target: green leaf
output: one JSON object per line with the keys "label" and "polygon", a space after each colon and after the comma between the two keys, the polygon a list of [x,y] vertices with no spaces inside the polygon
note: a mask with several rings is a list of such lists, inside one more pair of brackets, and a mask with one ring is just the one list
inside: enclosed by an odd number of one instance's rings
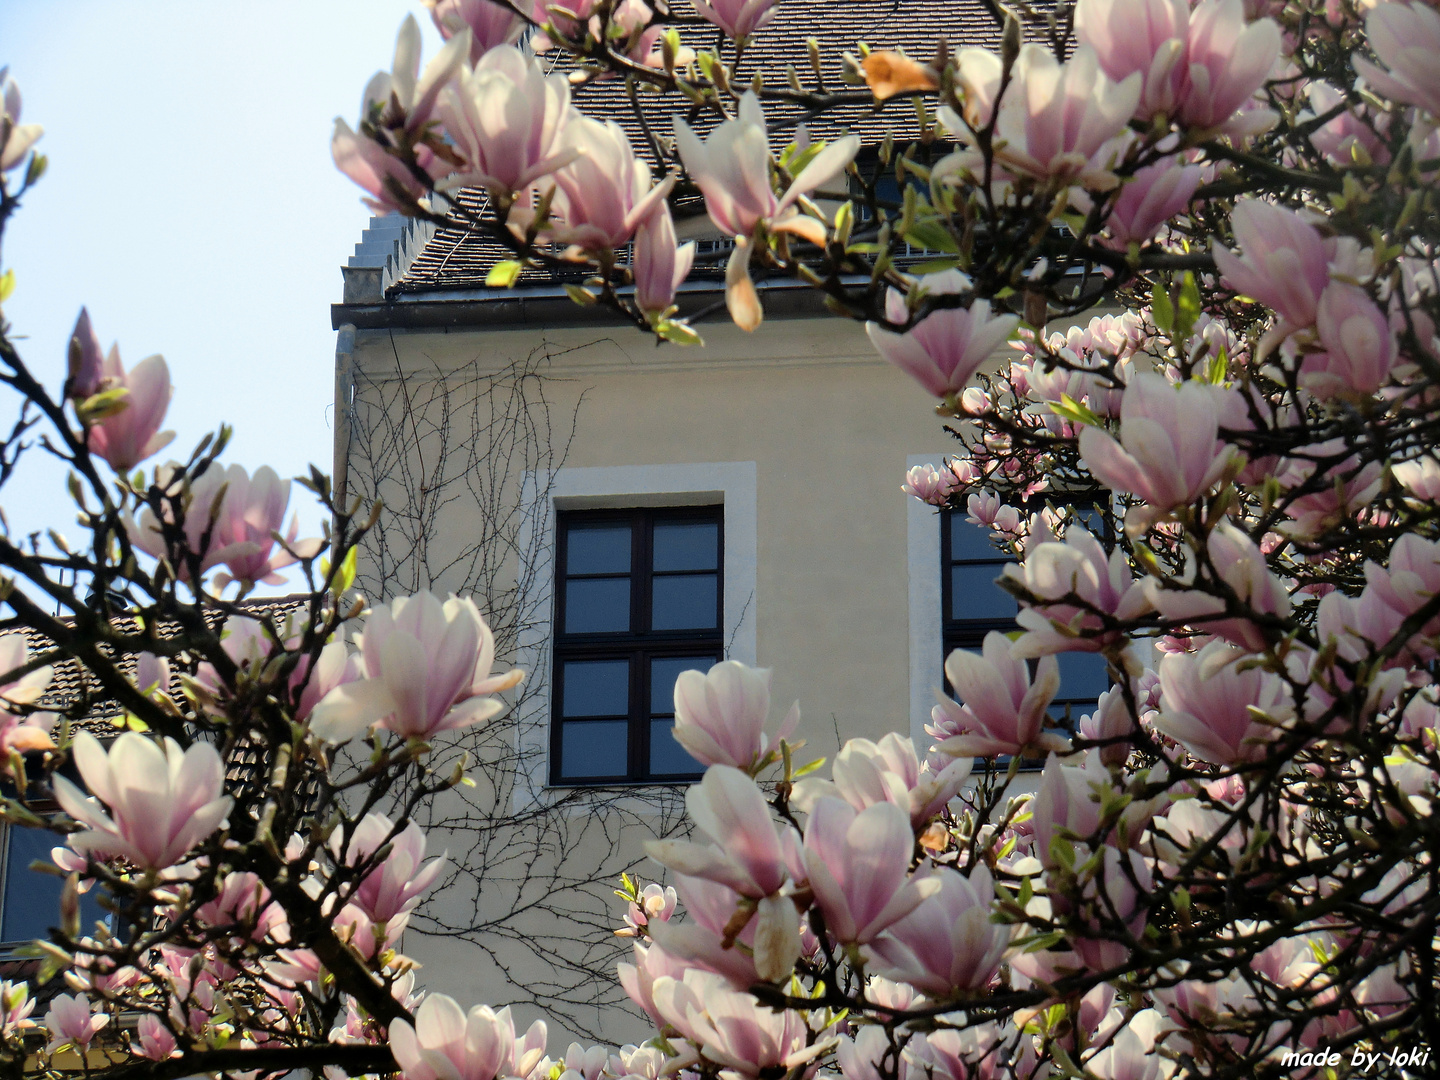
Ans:
{"label": "green leaf", "polygon": [[13,293],[15,286],[15,273],[13,268],[6,270],[3,275],[0,275],[0,305],[8,300]]}
{"label": "green leaf", "polygon": [[1201,308],[1201,301],[1196,278],[1193,272],[1186,271],[1179,294],[1178,308],[1175,314],[1175,337],[1180,340],[1188,339],[1199,316]]}
{"label": "green leaf", "polygon": [[330,587],[332,593],[338,598],[353,585],[356,575],[358,550],[358,546],[350,548],[333,578]]}
{"label": "green leaf", "polygon": [[822,757],[811,761],[795,769],[792,775],[792,779],[797,779],[816,771],[824,765],[826,758]]}
{"label": "green leaf", "polygon": [[504,260],[495,264],[487,274],[485,283],[487,287],[496,287],[509,288],[515,283],[523,269],[523,264],[515,260]]}
{"label": "green leaf", "polygon": [[1226,348],[1222,345],[1216,354],[1209,360],[1206,370],[1206,381],[1216,386],[1225,383],[1228,372],[1228,360]]}
{"label": "green leaf", "polygon": [[1155,324],[1160,331],[1168,336],[1172,336],[1175,323],[1175,312],[1167,291],[1162,282],[1157,281],[1152,288],[1151,300],[1152,304],[1152,317]]}
{"label": "green leaf", "polygon": [[957,240],[937,221],[932,219],[924,221],[916,221],[904,234],[905,240],[913,246],[930,251],[940,251],[956,255],[961,253]]}
{"label": "green leaf", "polygon": [[954,258],[929,260],[910,266],[908,271],[917,275],[936,273],[959,267],[959,260]]}
{"label": "green leaf", "polygon": [[1084,405],[1076,401],[1067,394],[1062,394],[1061,401],[1047,403],[1052,412],[1066,420],[1088,426],[1101,426],[1101,420],[1094,412]]}
{"label": "green leaf", "polygon": [[585,306],[594,304],[598,299],[594,293],[583,287],[568,283],[563,286],[567,294],[573,302]]}
{"label": "green leaf", "polygon": [[804,149],[796,149],[796,144],[790,144],[782,154],[780,163],[792,177],[798,175],[828,144],[822,140],[808,144]]}
{"label": "green leaf", "polygon": [[683,346],[704,345],[703,340],[699,334],[687,324],[682,321],[667,319],[662,319],[655,326],[656,333],[664,339]]}

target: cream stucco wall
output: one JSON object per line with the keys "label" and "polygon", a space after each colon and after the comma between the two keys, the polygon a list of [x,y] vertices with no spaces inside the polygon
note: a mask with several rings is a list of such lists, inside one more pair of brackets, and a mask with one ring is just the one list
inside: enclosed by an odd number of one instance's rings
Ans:
{"label": "cream stucco wall", "polygon": [[[858,326],[833,318],[770,319],[752,336],[724,323],[705,324],[705,348],[658,347],[635,331],[589,327],[424,331],[360,331],[348,361],[362,374],[431,378],[476,363],[497,369],[542,347],[550,356],[537,369],[559,414],[575,407],[576,429],[564,464],[567,470],[753,462],[755,558],[753,609],[755,661],[774,670],[772,689],[776,719],[791,700],[800,700],[808,755],[832,757],[839,741],[919,728],[911,650],[928,639],[913,632],[915,553],[933,550],[915,536],[939,525],[900,490],[907,460],[926,453],[934,461],[953,447],[925,391],[878,357]],[[528,970],[523,948],[507,944],[505,964],[452,940],[410,936],[405,950],[426,965],[425,982],[464,1001],[506,1003],[505,978],[521,981],[544,973]],[[441,547],[474,533],[482,524],[478,508],[454,503],[427,541]],[[611,845],[618,866],[640,857],[648,831],[640,824],[589,842]],[[643,1035],[640,1022],[613,1012],[602,1021],[613,1042]],[[542,739],[525,752],[534,777],[543,778],[545,747]],[[938,550],[919,567],[921,603],[927,572],[938,592]],[[592,894],[574,898],[592,919],[605,919]],[[519,791],[520,803],[546,793]]]}

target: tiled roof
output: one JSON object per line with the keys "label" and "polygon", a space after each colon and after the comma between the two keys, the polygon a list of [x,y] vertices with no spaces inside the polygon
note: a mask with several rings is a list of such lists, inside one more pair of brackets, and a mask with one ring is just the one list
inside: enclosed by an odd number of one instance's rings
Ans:
{"label": "tiled roof", "polygon": [[[86,706],[84,714],[74,726],[105,737],[115,734],[114,719],[121,711],[118,703],[106,696],[100,685],[74,657],[62,657],[52,662],[52,677],[40,704],[58,712],[67,711],[79,705]],[[258,617],[268,614],[278,620],[308,601],[308,596],[258,598],[243,605]],[[40,632],[28,628],[23,631],[31,657],[51,651],[54,644]],[[139,626],[133,618],[114,619],[115,630],[124,635],[139,633]],[[169,691],[176,700],[183,700],[179,668],[174,671]],[[117,666],[128,677],[133,676],[135,661],[133,657],[122,657]],[[161,636],[171,636],[162,625]],[[212,621],[220,622],[218,613]]]}
{"label": "tiled roof", "polygon": [[[862,41],[873,48],[902,48],[918,60],[929,61],[941,36],[955,49],[967,45],[996,46],[1000,35],[982,0],[781,0],[774,20],[758,34],[743,59],[739,74],[745,80],[759,70],[770,85],[785,85],[785,64],[794,64],[805,86],[814,84],[806,59],[805,41],[813,35],[820,43],[827,89],[841,90],[841,55]],[[509,255],[502,246],[459,227],[434,230],[393,282],[388,281],[387,297],[440,291],[482,289],[490,267]],[[808,125],[813,138],[828,139],[850,130],[876,141],[890,131],[902,146],[917,133],[916,118],[910,100],[899,96],[878,110],[870,104],[845,106]],[[620,80],[610,79],[582,86],[573,93],[577,105],[590,116],[612,118],[626,128],[638,153],[648,145]],[[672,115],[680,111],[675,96],[640,95],[647,122],[655,134],[670,135]],[[520,279],[523,285],[583,279],[586,270],[579,266],[573,273],[529,269]],[[767,104],[767,121],[801,120],[799,109]],[[692,278],[721,277],[723,266],[700,259]],[[475,209],[484,201],[484,192],[466,191],[458,195],[460,203]],[[689,33],[691,45],[712,45],[712,35]]]}

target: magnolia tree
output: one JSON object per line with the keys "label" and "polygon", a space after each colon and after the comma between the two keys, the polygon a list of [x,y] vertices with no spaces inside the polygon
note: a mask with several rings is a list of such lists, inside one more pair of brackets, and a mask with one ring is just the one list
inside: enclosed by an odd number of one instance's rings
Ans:
{"label": "magnolia tree", "polygon": [[[158,357],[127,370],[80,316],[67,360],[36,373],[0,338],[1,376],[24,403],[0,455],[1,481],[31,443],[68,464],[84,542],[0,543],[9,627],[0,724],[9,823],[54,832],[53,872],[67,876],[59,924],[0,993],[4,1069],[16,1077],[76,1070],[120,1076],[400,1074],[412,1080],[844,1077],[865,1080],[1425,1072],[1440,1028],[1436,965],[1440,606],[1437,189],[1440,155],[1440,11],[1400,0],[1084,0],[1022,19],[996,7],[1000,51],[939,45],[929,62],[859,45],[837,90],[816,44],[785,72],[754,71],[747,52],[777,13],[773,0],[694,0],[694,15],[632,0],[508,7],[488,0],[433,0],[445,47],[422,66],[416,23],[403,24],[393,71],[370,82],[357,129],[337,125],[334,157],[377,207],[479,231],[512,250],[491,281],[508,285],[528,266],[589,266],[572,295],[682,345],[699,339],[674,302],[696,249],[677,246],[674,215],[697,200],[731,246],[724,278],[730,316],[745,330],[762,321],[756,274],[800,278],[935,395],[959,440],[954,457],[910,472],[905,490],[936,507],[965,508],[1016,561],[1001,580],[1020,602],[1019,632],[953,654],[924,747],[898,734],[847,743],[828,770],[799,758],[793,718],[768,729],[768,674],[728,662],[677,683],[675,737],[709,769],[687,798],[692,837],[650,845],[674,886],[624,881],[624,934],[637,939],[619,981],[656,1030],[641,1046],[548,1048],[544,1023],[518,1034],[509,1011],[423,991],[399,945],[408,918],[441,871],[411,813],[466,774],[433,740],[495,716],[521,672],[495,673],[492,632],[470,600],[419,595],[366,604],[350,588],[369,508],[338,504],[319,472],[303,480],[332,518],[320,542],[283,532],[289,483],[220,463],[224,430],[184,461],[138,470],[160,447],[170,382]],[[889,102],[915,143],[770,139],[765,113],[819,117]],[[1073,732],[1048,720],[1063,651],[1099,653],[1114,684]],[[44,171],[13,83],[5,83],[0,219]],[[576,108],[572,87],[605,78],[623,84],[645,143]],[[291,561],[313,591],[293,615],[258,617],[241,600]],[[60,715],[44,710],[53,662],[80,662],[93,689]],[[107,747],[74,725],[99,696],[119,704],[126,730]],[[1057,335],[1044,326],[1102,302],[1123,309]],[[1015,795],[1018,770],[1043,761],[1037,795]],[[89,889],[107,918],[83,925],[79,897]],[[440,195],[483,188],[480,209]],[[258,762],[258,781],[233,782],[240,761]],[[1013,363],[986,363],[1009,338]]]}

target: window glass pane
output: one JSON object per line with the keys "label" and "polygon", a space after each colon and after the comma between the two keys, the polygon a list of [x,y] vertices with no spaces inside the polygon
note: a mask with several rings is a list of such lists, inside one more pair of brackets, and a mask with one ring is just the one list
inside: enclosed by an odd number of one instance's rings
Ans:
{"label": "window glass pane", "polygon": [[604,524],[586,525],[576,524],[569,527],[567,534],[567,549],[566,570],[568,574],[625,573],[630,570],[631,550],[631,527],[627,524]]}
{"label": "window glass pane", "polygon": [[1100,508],[1091,504],[1084,506],[1077,506],[1073,508],[1079,524],[1092,534],[1095,538],[1103,543],[1105,538],[1104,525],[1104,516]]}
{"label": "window glass pane", "polygon": [[718,525],[713,522],[673,522],[655,524],[653,534],[654,571],[718,570]]}
{"label": "window glass pane", "polygon": [[650,667],[650,687],[649,714],[653,716],[674,714],[674,685],[680,673],[687,670],[707,671],[716,661],[713,656],[675,658],[669,657],[652,659]]}
{"label": "window glass pane", "polygon": [[627,722],[622,720],[606,721],[565,722],[562,727],[561,740],[561,775],[566,778],[603,777],[618,777],[627,774]]}
{"label": "window glass pane", "polygon": [[650,749],[649,773],[654,776],[698,775],[704,772],[703,766],[689,755],[687,751],[674,739],[672,732],[674,720],[666,718],[650,720]]}
{"label": "window glass pane", "polygon": [[714,628],[717,624],[717,576],[713,574],[655,577],[653,581],[652,630],[666,630]]}
{"label": "window glass pane", "polygon": [[563,715],[567,717],[610,716],[629,715],[629,661],[624,659],[611,660],[587,660],[565,661],[563,667]]}
{"label": "window glass pane", "polygon": [[990,529],[970,523],[962,513],[952,513],[950,519],[951,560],[993,559],[1002,558],[1004,554],[989,540],[992,534]]}
{"label": "window glass pane", "polygon": [[1013,619],[1018,611],[1018,605],[1013,597],[994,583],[1003,574],[1003,564],[957,565],[951,568],[951,618],[963,620],[990,619]]}
{"label": "window glass pane", "polygon": [[623,577],[569,580],[565,586],[565,632],[570,634],[583,633],[626,632],[630,627],[630,578]]}
{"label": "window glass pane", "polygon": [[[1098,699],[1099,695],[1108,689],[1110,684],[1106,662],[1099,653],[1065,652],[1057,655],[1061,679],[1058,697],[1063,700],[1081,700],[1092,702]],[[1081,711],[1089,711],[1088,707]]]}
{"label": "window glass pane", "polygon": [[[5,886],[3,900],[3,917],[0,921],[0,941],[14,942],[48,938],[50,928],[59,924],[60,897],[64,882],[63,878],[31,871],[28,866],[35,861],[51,862],[50,851],[61,842],[59,836],[42,830],[12,826],[7,829]],[[82,932],[92,934],[96,920],[108,919],[108,914],[99,906],[96,886],[80,896]]]}

